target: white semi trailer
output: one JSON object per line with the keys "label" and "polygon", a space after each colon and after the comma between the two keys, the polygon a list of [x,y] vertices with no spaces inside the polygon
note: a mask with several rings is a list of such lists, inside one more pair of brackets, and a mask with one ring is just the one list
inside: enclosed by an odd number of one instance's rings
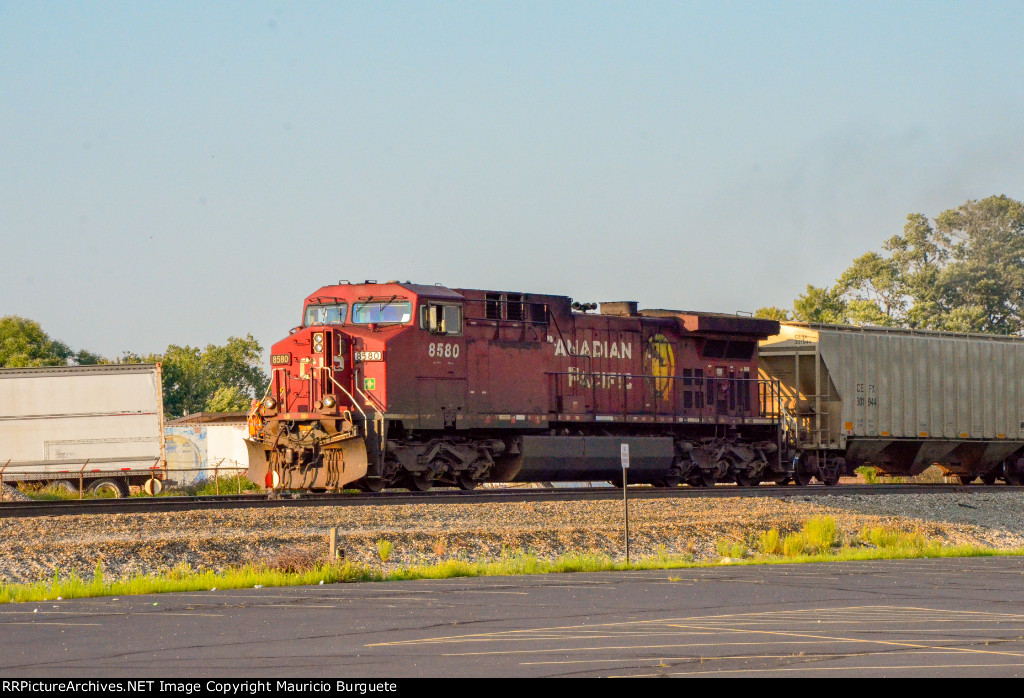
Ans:
{"label": "white semi trailer", "polygon": [[164,471],[163,409],[160,366],[148,364],[74,366],[0,369],[0,477],[4,484],[25,483],[57,483],[68,488],[80,488],[115,496],[127,496],[132,485],[144,485],[148,480],[161,478]]}

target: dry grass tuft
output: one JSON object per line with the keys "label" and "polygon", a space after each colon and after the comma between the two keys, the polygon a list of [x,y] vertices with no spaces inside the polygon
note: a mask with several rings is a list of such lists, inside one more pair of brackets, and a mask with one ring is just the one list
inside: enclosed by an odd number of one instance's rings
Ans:
{"label": "dry grass tuft", "polygon": [[298,547],[293,547],[280,550],[261,561],[260,568],[291,574],[301,574],[316,569],[322,562],[317,555],[306,549]]}

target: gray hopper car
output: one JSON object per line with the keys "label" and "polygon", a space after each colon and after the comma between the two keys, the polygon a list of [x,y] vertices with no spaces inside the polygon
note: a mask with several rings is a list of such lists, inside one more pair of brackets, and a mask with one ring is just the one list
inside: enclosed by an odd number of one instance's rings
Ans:
{"label": "gray hopper car", "polygon": [[816,476],[832,479],[861,465],[872,465],[887,474],[914,475],[935,464],[967,483],[978,477],[990,484],[999,479],[1019,485],[1024,477],[1024,338],[882,328],[783,323],[780,334],[760,343],[760,370],[764,377],[780,381],[787,436],[798,482]]}

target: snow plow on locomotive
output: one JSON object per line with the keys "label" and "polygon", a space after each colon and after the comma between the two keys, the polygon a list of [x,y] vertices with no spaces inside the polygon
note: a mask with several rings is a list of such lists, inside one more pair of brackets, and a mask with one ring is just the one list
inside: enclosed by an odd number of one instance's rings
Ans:
{"label": "snow plow on locomotive", "polygon": [[303,324],[272,348],[270,388],[250,414],[250,478],[271,488],[335,490],[349,485],[375,491],[392,486],[424,491],[435,485],[472,488],[483,482],[613,480],[621,476],[619,446],[628,442],[631,455],[630,481],[660,486],[709,485],[726,480],[749,486],[768,479],[786,483],[793,475],[792,465],[784,455],[782,401],[777,380],[758,376],[757,342],[779,332],[778,322],[748,317],[666,310],[638,310],[635,303],[578,304],[563,296],[458,289],[393,282],[339,283],[316,290],[303,304]]}

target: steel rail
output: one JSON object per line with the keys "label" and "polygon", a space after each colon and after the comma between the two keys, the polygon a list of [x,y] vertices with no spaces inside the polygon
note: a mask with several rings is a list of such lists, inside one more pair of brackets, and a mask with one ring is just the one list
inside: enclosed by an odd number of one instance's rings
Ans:
{"label": "steel rail", "polygon": [[[589,488],[514,488],[495,490],[434,490],[427,492],[335,493],[255,494],[78,500],[15,502],[0,502],[0,519],[8,518],[126,513],[153,513],[182,511],[321,506],[365,506],[430,504],[592,501],[618,499],[622,489],[613,487]],[[631,499],[768,497],[773,498],[839,497],[852,495],[933,494],[982,494],[1024,492],[1023,486],[936,484],[872,484],[829,487],[817,484],[804,487],[770,485],[751,487],[723,485],[712,488],[679,487],[675,488],[629,487]]]}

